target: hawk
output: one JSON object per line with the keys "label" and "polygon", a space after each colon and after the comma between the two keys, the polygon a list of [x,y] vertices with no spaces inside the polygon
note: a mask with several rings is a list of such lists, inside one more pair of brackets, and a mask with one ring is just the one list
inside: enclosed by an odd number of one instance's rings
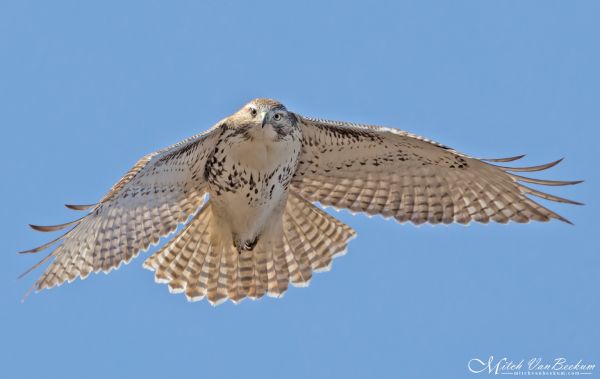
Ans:
{"label": "hawk", "polygon": [[507,167],[499,164],[515,161],[523,156],[497,159],[477,159],[428,139],[397,129],[309,118],[290,112],[278,101],[256,98],[208,130],[141,158],[96,205],[65,205],[73,210],[87,211],[86,215],[72,222],[51,226],[30,225],[37,231],[48,232],[68,229],[63,235],[41,246],[21,253],[31,254],[56,246],[46,257],[24,274],[51,260],[46,270],[31,289],[40,291],[101,271],[107,273],[132,259],[184,224],[178,234],[144,262],[144,267],[153,271],[157,282],[167,284],[172,293],[183,292],[190,302],[206,298],[213,306],[229,299],[236,303],[245,298],[257,299],[265,295],[281,297],[290,284],[297,286],[307,286],[314,272],[330,270],[333,257],[343,254],[356,232],[313,204],[317,202],[325,206],[393,218],[400,222],[443,224],[495,221],[499,223],[559,220],[568,220],[532,200],[528,195],[563,203],[581,204],[527,187],[524,183],[552,186],[577,184],[581,181],[554,181],[529,178],[514,173],[541,171],[556,165],[561,160],[533,167]]}

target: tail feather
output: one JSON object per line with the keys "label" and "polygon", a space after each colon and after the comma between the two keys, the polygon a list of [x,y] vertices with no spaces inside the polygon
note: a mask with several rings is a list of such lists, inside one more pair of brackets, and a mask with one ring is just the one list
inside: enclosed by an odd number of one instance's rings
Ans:
{"label": "tail feather", "polygon": [[285,216],[289,215],[288,222],[293,224],[298,232],[301,243],[308,248],[307,255],[310,261],[312,269],[316,271],[327,271],[331,267],[332,258],[345,252],[348,240],[354,237],[356,233],[351,228],[329,215],[325,212],[298,196],[291,196],[287,204],[292,204],[290,212],[286,212],[284,219],[284,226],[286,222]]}
{"label": "tail feather", "polygon": [[253,256],[254,274],[253,280],[255,289],[252,298],[261,298],[265,293],[271,289],[271,283],[273,276],[273,266],[269,267],[269,260],[267,254],[270,252],[265,249],[265,243],[260,243],[255,246],[253,251],[244,253]]}
{"label": "tail feather", "polygon": [[308,286],[312,277],[312,268],[308,256],[311,246],[303,241],[302,232],[298,226],[292,221],[286,219],[286,217],[291,217],[286,214],[284,217],[284,221],[286,225],[284,236],[289,249],[291,250],[295,260],[298,265],[300,280],[291,284],[298,286]]}
{"label": "tail feather", "polygon": [[283,253],[286,264],[288,268],[290,282],[294,283],[300,281],[301,281],[301,277],[298,265],[294,257],[294,254],[284,233],[283,240]]}
{"label": "tail feather", "polygon": [[160,283],[168,283],[170,291],[176,293],[185,292],[189,299],[195,298],[199,299],[206,295],[196,288],[199,276],[206,254],[205,245],[210,219],[210,214],[206,204],[190,222],[189,222],[179,234],[159,251],[147,259],[144,263],[144,267],[149,269],[155,271],[155,280]]}
{"label": "tail feather", "polygon": [[226,285],[226,291],[227,295],[233,302],[237,302],[241,301],[244,297],[241,290],[241,282],[239,278],[239,266],[238,257],[234,254],[227,254],[228,264],[231,270],[231,273],[229,277],[229,281]]}
{"label": "tail feather", "polygon": [[268,252],[268,261],[267,265],[268,269],[268,295],[275,297],[282,297],[286,290],[287,290],[290,276],[285,258],[283,240],[281,237],[279,241],[272,245]]}
{"label": "tail feather", "polygon": [[239,287],[241,295],[241,299],[247,296],[253,297],[256,293],[255,289],[254,274],[254,265],[252,255],[248,253],[243,253],[238,256],[239,274]]}
{"label": "tail feather", "polygon": [[246,251],[239,253],[230,240],[221,240],[210,233],[214,231],[211,226],[215,222],[209,200],[189,223],[165,246],[145,261],[144,267],[154,271],[156,282],[167,283],[171,292],[175,293],[184,292],[189,301],[196,301],[206,297],[211,304],[217,305],[228,299],[238,302],[247,297],[254,299],[261,298],[266,294],[275,297],[281,297],[286,291],[290,282],[296,286],[307,286],[312,277],[313,271],[328,270],[334,257],[344,252],[348,242],[356,234],[352,229],[294,193],[290,193],[278,232],[271,236],[260,239],[252,251]]}
{"label": "tail feather", "polygon": [[222,265],[225,254],[223,254],[223,250],[219,244],[211,248],[211,254],[209,254],[210,259],[204,264],[208,269],[207,297],[210,302],[215,305],[219,304],[226,299],[227,293],[223,289],[219,284],[222,269],[226,272],[226,268]]}
{"label": "tail feather", "polygon": [[208,251],[204,251],[204,257],[199,274],[198,280],[192,278],[192,283],[195,283],[195,288],[199,294],[198,301],[207,295],[208,285],[210,278],[211,266],[215,264],[213,262],[216,251],[210,243],[205,246]]}

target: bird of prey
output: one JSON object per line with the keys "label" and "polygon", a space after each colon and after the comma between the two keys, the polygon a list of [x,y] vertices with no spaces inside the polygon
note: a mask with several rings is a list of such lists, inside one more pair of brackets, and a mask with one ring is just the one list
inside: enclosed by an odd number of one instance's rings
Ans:
{"label": "bird of prey", "polygon": [[41,246],[21,253],[36,253],[56,245],[45,258],[26,273],[50,260],[48,267],[31,289],[38,291],[86,277],[92,272],[108,272],[129,261],[184,224],[178,234],[144,262],[144,267],[155,272],[155,281],[167,284],[172,293],[183,292],[190,301],[206,298],[213,305],[229,299],[236,303],[245,298],[257,299],[265,295],[281,297],[290,284],[297,286],[307,286],[314,272],[329,270],[333,258],[344,253],[355,231],[313,204],[317,202],[325,206],[393,218],[400,222],[443,224],[495,221],[499,223],[559,220],[569,221],[531,199],[529,195],[564,203],[581,204],[527,187],[524,183],[552,186],[576,184],[581,181],[554,181],[529,178],[514,173],[546,170],[561,161],[530,167],[507,167],[500,164],[517,160],[523,156],[497,159],[477,159],[428,139],[397,129],[310,118],[289,111],[280,102],[263,98],[253,100],[208,130],[141,158],[97,204],[66,206],[88,214],[77,220],[54,226],[30,225],[35,230],[46,232],[68,229],[63,235]]}

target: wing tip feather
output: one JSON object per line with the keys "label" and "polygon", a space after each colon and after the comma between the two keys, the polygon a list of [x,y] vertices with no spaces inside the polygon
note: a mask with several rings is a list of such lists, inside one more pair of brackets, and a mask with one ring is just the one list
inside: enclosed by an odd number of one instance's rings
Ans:
{"label": "wing tip feather", "polygon": [[34,230],[42,232],[51,232],[61,230],[73,225],[77,224],[83,220],[87,215],[78,219],[68,222],[61,224],[44,226],[40,225],[30,224],[28,226]]}
{"label": "wing tip feather", "polygon": [[93,207],[98,204],[85,204],[81,205],[73,204],[65,204],[64,206],[69,209],[79,211],[83,211],[89,209]]}
{"label": "wing tip feather", "polygon": [[497,158],[480,158],[480,160],[488,162],[495,162],[502,163],[515,161],[523,158],[527,155],[525,154],[521,154],[523,155],[511,156],[513,157]]}
{"label": "wing tip feather", "polygon": [[553,167],[557,165],[563,161],[564,157],[556,160],[548,163],[534,166],[522,167],[513,167],[497,165],[492,165],[504,171],[523,172],[529,172],[542,171]]}

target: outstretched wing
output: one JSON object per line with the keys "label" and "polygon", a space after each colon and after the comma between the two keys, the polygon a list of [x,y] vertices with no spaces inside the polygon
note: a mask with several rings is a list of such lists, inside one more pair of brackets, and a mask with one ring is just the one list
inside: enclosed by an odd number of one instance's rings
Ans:
{"label": "outstretched wing", "polygon": [[30,226],[37,231],[54,231],[72,227],[65,234],[46,244],[21,253],[35,253],[59,244],[49,255],[22,275],[24,275],[52,258],[52,262],[34,285],[35,289],[51,288],[78,277],[85,278],[92,272],[108,272],[123,262],[127,263],[141,251],[158,242],[160,238],[172,232],[202,204],[206,188],[204,176],[205,163],[211,155],[222,130],[219,124],[209,130],[189,138],[169,147],[143,157],[125,174],[96,205],[66,205],[73,210],[89,210],[88,214],[73,222],[52,226]]}
{"label": "outstretched wing", "polygon": [[301,153],[299,166],[292,182],[292,188],[308,200],[353,211],[392,217],[401,222],[410,221],[416,224],[427,222],[434,224],[458,222],[467,223],[473,220],[486,223],[491,220],[502,223],[509,222],[547,221],[553,218],[568,222],[565,218],[535,202],[526,195],[533,195],[549,200],[574,204],[581,204],[527,187],[522,182],[551,186],[576,184],[581,181],[554,181],[533,179],[517,175],[511,172],[540,171],[556,165],[559,161],[533,167],[509,168],[486,162],[511,162],[523,156],[500,159],[476,159],[430,140],[395,129],[307,118],[297,115],[303,136],[303,149]]}

